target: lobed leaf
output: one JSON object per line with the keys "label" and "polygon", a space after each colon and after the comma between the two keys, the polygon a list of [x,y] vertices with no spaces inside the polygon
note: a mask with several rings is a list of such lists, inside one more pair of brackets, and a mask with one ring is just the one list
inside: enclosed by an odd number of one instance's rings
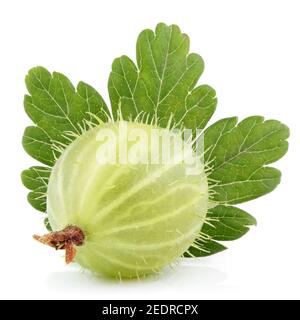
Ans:
{"label": "lobed leaf", "polygon": [[28,195],[28,202],[36,209],[45,213],[46,209],[46,195],[48,182],[51,172],[51,168],[47,167],[37,166],[33,166],[28,169],[23,171],[21,175],[22,183],[23,181],[24,186],[31,190]]}
{"label": "lobed leaf", "polygon": [[49,232],[52,232],[53,231],[49,221],[48,217],[44,219],[44,224],[46,228]]}
{"label": "lobed leaf", "polygon": [[106,122],[109,116],[109,111],[102,98],[92,87],[82,82],[79,83],[76,90],[67,77],[60,73],[55,72],[52,74],[43,67],[37,67],[30,70],[25,80],[28,91],[31,95],[25,95],[24,102],[25,111],[36,125],[36,127],[30,127],[26,128],[23,138],[23,145],[28,154],[44,164],[51,166],[55,163],[55,159],[59,156],[60,152],[53,148],[54,143],[63,148],[72,141],[65,136],[65,132],[72,132],[80,135],[85,125],[85,120],[90,121],[96,121],[92,114]]}
{"label": "lobed leaf", "polygon": [[202,241],[197,243],[197,246],[191,246],[183,255],[183,257],[187,258],[196,257],[206,257],[215,254],[219,253],[227,249],[225,246],[217,242],[210,239],[203,242]]}
{"label": "lobed leaf", "polygon": [[214,208],[209,210],[207,215],[208,221],[203,227],[201,231],[202,232],[210,237],[214,240],[221,241],[230,241],[235,240],[241,237],[249,231],[249,226],[256,225],[256,219],[243,210],[232,206],[219,205]]}
{"label": "lobed leaf", "polygon": [[[27,153],[35,159],[48,166],[52,167],[62,151],[67,145],[71,143],[72,138],[65,136],[66,132],[72,132],[79,135],[84,130],[86,125],[85,120],[95,124],[98,118],[102,121],[107,121],[109,117],[109,111],[104,101],[94,88],[83,82],[79,82],[76,89],[74,87],[67,77],[60,73],[55,72],[52,74],[43,67],[35,67],[29,71],[25,80],[28,91],[30,95],[25,95],[24,102],[25,111],[36,126],[30,126],[25,129],[22,140],[23,146]],[[28,200],[33,207],[40,211],[46,211],[45,195],[47,190],[47,184],[46,177],[42,177],[43,172],[46,172],[49,177],[51,168],[33,167],[22,172],[22,179],[25,186],[32,190],[28,195]],[[39,182],[38,186],[31,188],[29,182]]]}
{"label": "lobed leaf", "polygon": [[113,115],[116,120],[120,112],[124,120],[133,119],[141,113],[149,115],[149,120],[158,119],[158,124],[163,127],[167,126],[172,115],[172,123],[191,129],[204,128],[214,112],[217,103],[215,90],[207,85],[195,86],[204,69],[204,62],[199,55],[189,52],[189,39],[187,35],[182,33],[176,25],[168,26],[160,22],[156,28],[155,33],[151,30],[143,30],[138,38],[136,47],[137,65],[129,58],[125,56],[115,59],[113,63],[108,85]]}
{"label": "lobed leaf", "polygon": [[219,205],[209,210],[207,214],[207,222],[202,226],[201,234],[206,236],[205,237],[199,238],[196,243],[196,246],[191,246],[185,254],[184,257],[202,257],[212,255],[223,251],[227,248],[216,241],[230,241],[238,239],[244,235],[249,231],[249,227],[256,224],[256,219],[246,212],[238,208],[231,206]]}
{"label": "lobed leaf", "polygon": [[264,195],[272,191],[279,184],[281,175],[279,170],[266,166],[267,165],[274,162],[279,159],[287,152],[288,144],[286,140],[289,136],[289,129],[283,124],[275,120],[264,120],[264,118],[259,116],[254,116],[245,119],[237,124],[237,118],[232,118],[222,119],[208,128],[204,133],[206,154],[205,161],[209,163],[212,169],[210,176],[212,181],[219,182],[211,187],[214,191],[213,200],[220,203],[233,204],[241,203]]}

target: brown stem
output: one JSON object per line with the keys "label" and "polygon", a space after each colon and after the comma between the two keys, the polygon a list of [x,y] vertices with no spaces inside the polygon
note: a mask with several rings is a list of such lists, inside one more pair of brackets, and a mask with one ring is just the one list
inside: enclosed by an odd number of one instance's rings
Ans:
{"label": "brown stem", "polygon": [[75,226],[68,226],[62,230],[53,232],[42,236],[34,235],[33,236],[34,239],[44,244],[55,248],[56,250],[65,249],[66,253],[65,260],[67,264],[72,262],[76,254],[76,250],[75,246],[80,246],[84,244],[84,239],[85,237],[83,231],[79,227]]}

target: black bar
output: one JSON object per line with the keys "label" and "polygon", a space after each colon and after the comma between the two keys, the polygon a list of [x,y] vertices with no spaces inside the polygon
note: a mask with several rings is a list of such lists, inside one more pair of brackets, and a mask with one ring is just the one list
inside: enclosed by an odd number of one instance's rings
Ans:
{"label": "black bar", "polygon": [[[36,319],[41,320],[45,319],[58,320],[71,320],[75,319],[84,320],[119,319],[188,319],[211,319],[222,318],[239,319],[248,318],[257,319],[258,313],[262,312],[265,306],[269,314],[276,310],[276,316],[283,315],[282,319],[287,319],[287,309],[283,307],[276,302],[276,308],[270,307],[269,303],[265,304],[266,301],[233,301],[215,301],[207,300],[203,301],[197,300],[153,300],[149,301],[145,300],[134,301],[126,300],[104,300],[100,301],[92,300],[54,300],[48,301],[44,300],[36,301],[38,300],[18,301],[9,300],[5,301],[0,301],[0,319],[28,319],[32,320]],[[264,302],[258,308],[253,305],[257,302]],[[235,304],[242,304],[241,308]]]}

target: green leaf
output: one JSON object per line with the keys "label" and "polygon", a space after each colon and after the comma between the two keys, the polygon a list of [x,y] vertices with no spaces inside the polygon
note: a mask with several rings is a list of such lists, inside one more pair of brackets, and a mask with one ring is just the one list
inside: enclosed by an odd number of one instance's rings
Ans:
{"label": "green leaf", "polygon": [[[43,67],[35,67],[29,71],[25,80],[28,91],[31,95],[25,95],[24,102],[25,111],[29,116],[36,126],[30,126],[25,129],[22,142],[23,146],[27,153],[40,162],[50,167],[54,165],[61,152],[66,146],[72,142],[72,137],[66,136],[66,132],[72,132],[80,135],[87,125],[86,121],[93,124],[97,124],[98,119],[101,121],[107,121],[109,117],[109,111],[104,101],[94,88],[83,82],[79,82],[76,89],[74,87],[67,77],[60,73],[55,72],[52,74]],[[45,212],[46,208],[45,196],[47,189],[47,179],[41,175],[46,172],[49,177],[51,168],[33,167],[28,170],[23,171],[22,176],[23,184],[32,190],[28,195],[28,200],[31,205],[38,210]],[[29,183],[40,182],[35,188],[31,188]]]}
{"label": "green leaf", "polygon": [[134,118],[141,113],[149,115],[149,123],[153,118],[158,119],[159,126],[166,127],[171,116],[173,116],[172,123],[189,129],[204,128],[214,112],[217,103],[215,90],[207,85],[195,86],[204,69],[204,62],[199,55],[189,52],[189,39],[187,35],[182,33],[176,25],[168,26],[161,23],[156,26],[155,34],[151,29],[142,31],[138,38],[136,51],[137,59],[137,65],[126,56],[115,59],[113,63],[108,85],[114,119],[118,119],[118,113],[121,112],[123,119],[128,120]]}
{"label": "green leaf", "polygon": [[39,187],[48,183],[49,175],[50,177],[51,168],[47,167],[39,166],[33,166],[28,169],[23,171],[21,174],[21,178],[23,183],[25,187],[31,190],[34,190]]}
{"label": "green leaf", "polygon": [[244,235],[249,231],[249,226],[256,225],[256,219],[246,212],[238,208],[230,206],[219,205],[209,210],[207,214],[207,221],[203,226],[201,232],[201,236],[188,250],[184,255],[184,257],[203,257],[212,255],[223,251],[227,248],[218,242],[216,241],[230,241],[238,239]]}
{"label": "green leaf", "polygon": [[[286,140],[289,136],[289,129],[283,124],[275,120],[268,120],[264,121],[264,117],[254,116],[245,119],[237,124],[237,118],[229,118],[221,120],[209,127],[204,133],[205,141],[205,160],[212,167],[210,177],[212,182],[212,188],[215,193],[212,199],[220,203],[233,204],[241,203],[269,193],[279,184],[281,175],[279,170],[265,166],[274,162],[282,157],[288,151],[288,143]],[[214,184],[216,180],[218,183]]]}
{"label": "green leaf", "polygon": [[55,162],[55,154],[52,148],[52,144],[51,139],[47,133],[47,132],[40,128],[34,126],[30,126],[25,129],[23,136],[22,142],[25,149],[32,157],[44,164],[51,166],[53,166]]}
{"label": "green leaf", "polygon": [[24,186],[31,190],[28,195],[28,202],[36,209],[45,213],[46,209],[46,195],[48,182],[51,171],[51,168],[47,167],[38,166],[34,166],[22,172],[21,177]]}
{"label": "green leaf", "polygon": [[206,257],[215,254],[219,253],[227,249],[225,246],[215,241],[211,240],[207,240],[204,242],[196,242],[197,246],[192,246],[182,255],[186,258],[201,257]]}
{"label": "green leaf", "polygon": [[223,241],[230,241],[235,240],[241,237],[249,231],[249,226],[256,225],[256,219],[246,212],[238,208],[230,206],[219,205],[219,206],[209,210],[207,215],[208,223],[205,223],[201,231],[203,233],[209,236],[214,240]]}
{"label": "green leaf", "polygon": [[77,93],[83,100],[85,105],[84,109],[89,113],[84,115],[90,121],[95,123],[95,117],[98,118],[104,122],[108,121],[110,117],[110,113],[103,99],[99,93],[91,86],[81,81],[80,81],[77,86]]}
{"label": "green leaf", "polygon": [[25,110],[36,126],[26,128],[23,138],[23,145],[28,154],[39,161],[49,166],[53,166],[55,159],[59,156],[60,152],[53,148],[53,144],[63,148],[72,141],[64,135],[67,131],[81,134],[82,130],[85,126],[85,120],[93,122],[96,119],[90,114],[93,114],[103,121],[107,121],[109,116],[109,112],[101,96],[90,86],[82,82],[78,83],[77,91],[67,77],[60,73],[55,72],[52,74],[43,67],[36,67],[30,70],[25,80],[28,91],[31,95],[26,95],[24,99],[24,104]]}
{"label": "green leaf", "polygon": [[48,217],[44,219],[44,224],[46,228],[49,232],[52,232],[53,231],[49,221]]}

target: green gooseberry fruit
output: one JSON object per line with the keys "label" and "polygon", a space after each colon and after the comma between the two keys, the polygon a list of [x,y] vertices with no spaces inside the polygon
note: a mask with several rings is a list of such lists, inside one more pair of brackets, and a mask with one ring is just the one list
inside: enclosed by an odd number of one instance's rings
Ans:
{"label": "green gooseberry fruit", "polygon": [[[209,197],[207,177],[203,165],[198,166],[197,174],[188,174],[188,160],[197,159],[191,143],[183,141],[181,132],[177,133],[171,130],[137,122],[118,121],[98,125],[79,136],[62,152],[51,173],[47,194],[47,210],[53,233],[38,240],[56,247],[67,249],[67,262],[73,259],[83,267],[110,277],[125,278],[139,278],[158,271],[177,260],[190,246],[195,241],[203,225],[208,207]],[[173,154],[173,161],[165,161],[167,145]],[[137,132],[143,132],[143,141],[136,141]],[[186,147],[186,155],[178,151],[180,145]],[[156,153],[156,158],[149,160],[151,155]],[[115,150],[115,155],[111,151]]]}

